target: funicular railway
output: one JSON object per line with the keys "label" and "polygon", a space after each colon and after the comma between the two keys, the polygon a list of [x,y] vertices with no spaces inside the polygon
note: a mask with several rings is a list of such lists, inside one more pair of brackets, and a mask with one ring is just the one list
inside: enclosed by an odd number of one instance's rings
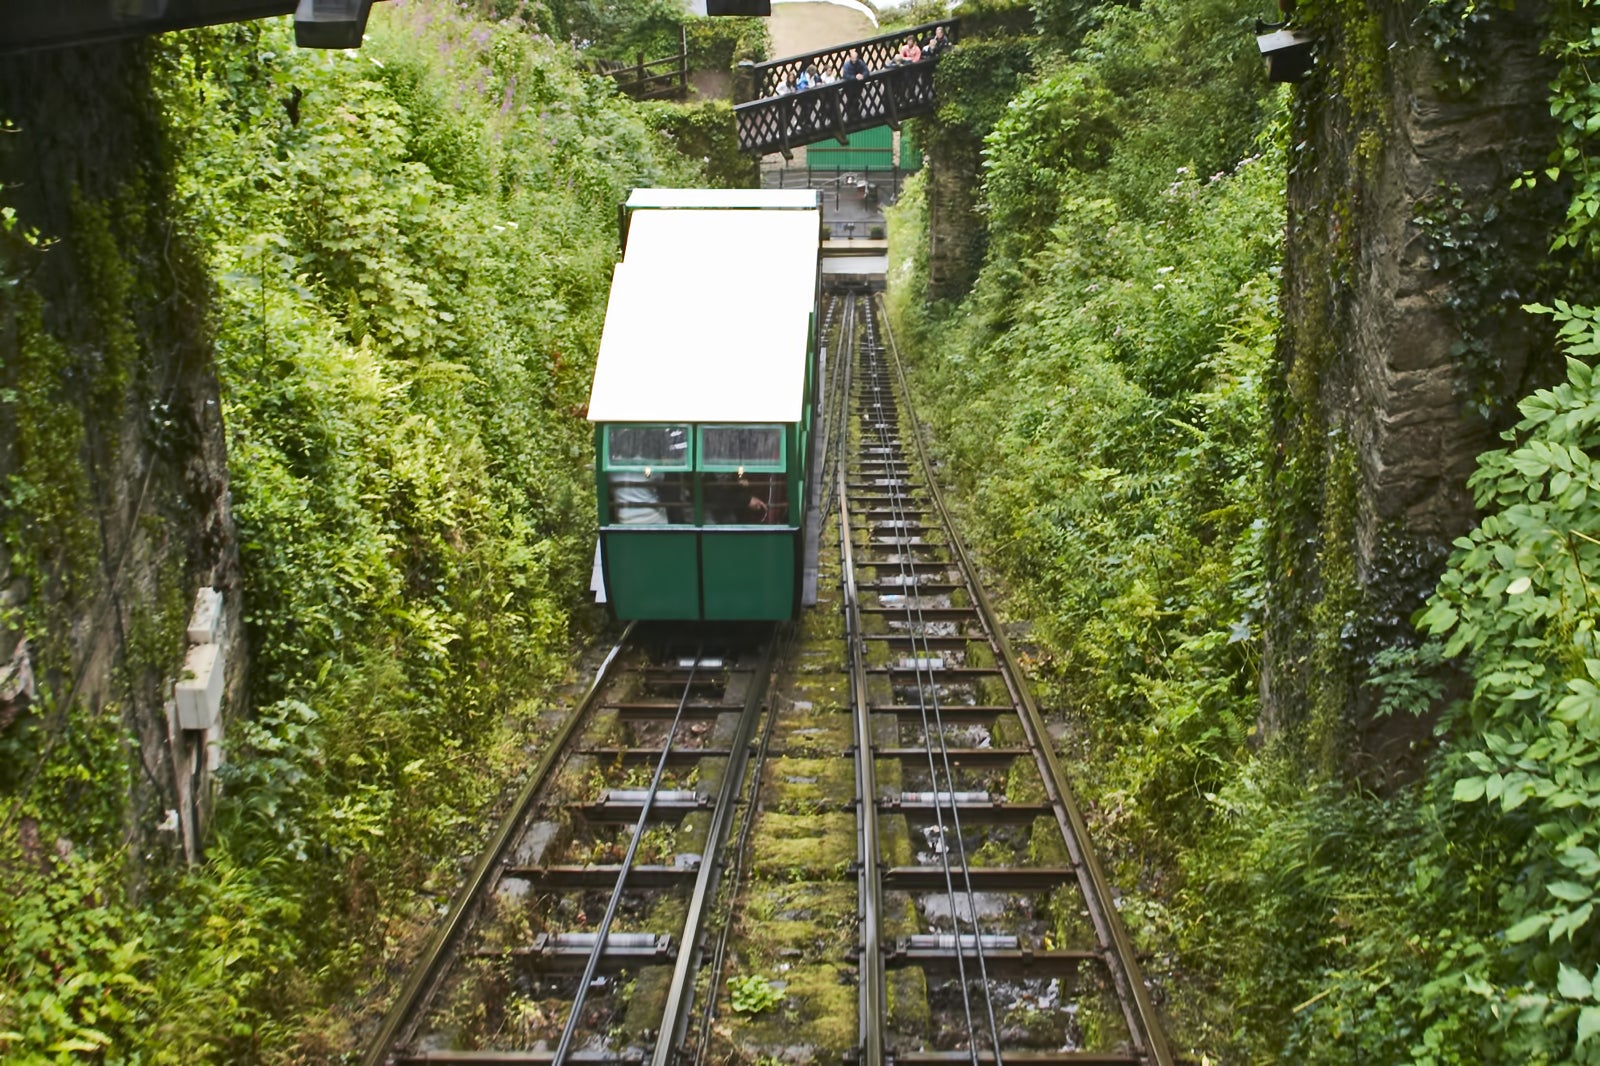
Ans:
{"label": "funicular railway", "polygon": [[[789,490],[806,501],[826,549],[817,569],[818,601],[795,621],[705,621],[706,584],[669,620],[632,622],[587,695],[542,742],[539,762],[369,1047],[364,1063],[509,1063],[678,1066],[775,1060],[836,1066],[1063,1066],[1174,1063],[1156,999],[1145,980],[1040,712],[948,515],[917,434],[902,370],[881,310],[881,280],[826,270],[815,320],[815,468]],[[723,536],[799,543],[778,527],[616,523],[615,452],[605,426],[597,435],[601,524],[618,536],[696,536],[696,567],[712,567]],[[655,212],[701,210],[703,194],[637,193],[625,227],[688,224]],[[685,509],[705,510],[706,486],[691,479],[705,441],[692,429],[662,438],[683,452]],[[773,990],[768,1023],[736,1004],[730,979],[755,976]],[[800,699],[820,667],[839,678],[832,697]],[[789,212],[815,209],[755,193],[735,195]],[[686,561],[655,568],[669,584],[686,573]],[[650,580],[646,567],[613,587]],[[669,506],[659,487],[651,510]]]}
{"label": "funicular railway", "polygon": [[[904,120],[932,112],[936,106],[933,75],[939,57],[931,55],[913,63],[899,63],[896,58],[899,45],[909,34],[921,43],[942,27],[951,43],[957,40],[958,20],[942,20],[828,49],[769,61],[753,67],[755,99],[735,107],[735,122],[741,150],[756,155],[778,152],[788,157],[794,148],[832,137],[843,144],[850,133],[885,125],[897,129]],[[841,80],[794,92],[777,93],[781,77],[811,67],[837,71],[856,49],[869,72],[862,80]]]}

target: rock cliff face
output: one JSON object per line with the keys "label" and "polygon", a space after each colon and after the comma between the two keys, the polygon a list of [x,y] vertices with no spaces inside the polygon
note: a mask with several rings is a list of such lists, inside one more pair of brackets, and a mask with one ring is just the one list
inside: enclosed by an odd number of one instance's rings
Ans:
{"label": "rock cliff face", "polygon": [[935,75],[935,88],[940,104],[937,115],[917,122],[928,163],[926,192],[929,235],[927,301],[958,299],[971,290],[982,267],[988,245],[987,218],[980,208],[984,138],[999,120],[1032,65],[1030,8],[1024,7],[963,16],[964,37],[959,46],[940,59]]}
{"label": "rock cliff face", "polygon": [[[38,690],[10,705],[8,743],[25,758],[6,775],[22,812],[38,801],[53,761],[82,746],[81,735],[117,715],[125,742],[87,773],[120,773],[132,784],[123,817],[126,838],[142,853],[165,846],[193,855],[210,794],[207,748],[220,734],[180,729],[171,702],[188,641],[185,631],[199,587],[224,590],[218,636],[227,665],[227,705],[239,702],[244,674],[237,545],[228,500],[225,446],[207,322],[209,282],[170,205],[167,149],[152,86],[151,45],[137,41],[0,58],[0,202],[15,212],[0,239],[0,559],[6,599],[0,618],[0,653],[10,660],[22,634]],[[175,828],[167,810],[183,814]]]}
{"label": "rock cliff face", "polygon": [[1310,722],[1310,738],[1330,755],[1354,735],[1363,754],[1385,763],[1394,753],[1375,712],[1369,659],[1382,646],[1413,643],[1409,621],[1437,578],[1452,539],[1470,528],[1474,514],[1466,483],[1478,454],[1493,445],[1519,398],[1555,368],[1548,331],[1519,305],[1539,298],[1549,271],[1545,251],[1564,204],[1555,191],[1511,191],[1511,182],[1521,171],[1542,165],[1554,139],[1546,94],[1554,69],[1540,54],[1542,3],[1520,4],[1473,23],[1444,23],[1443,7],[1372,4],[1314,9],[1304,17],[1317,36],[1318,68],[1295,93],[1282,330],[1274,402],[1272,618],[1264,667],[1264,724],[1279,731]]}

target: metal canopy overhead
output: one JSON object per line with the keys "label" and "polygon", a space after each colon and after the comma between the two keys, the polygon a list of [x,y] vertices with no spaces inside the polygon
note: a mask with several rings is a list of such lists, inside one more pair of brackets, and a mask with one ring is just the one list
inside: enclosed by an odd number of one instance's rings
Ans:
{"label": "metal canopy overhead", "polygon": [[814,209],[818,207],[820,194],[814,189],[704,189],[640,188],[632,191],[626,205],[629,209],[640,208],[724,208],[747,209],[761,208],[800,209]]}
{"label": "metal canopy overhead", "polygon": [[297,41],[303,47],[357,47],[372,0],[0,0],[0,54],[92,43],[201,26],[296,14]]}
{"label": "metal canopy overhead", "polygon": [[625,260],[616,267],[589,405],[590,422],[666,422],[795,423],[802,417],[803,391],[818,273],[820,212],[812,210],[641,210],[632,217]]}

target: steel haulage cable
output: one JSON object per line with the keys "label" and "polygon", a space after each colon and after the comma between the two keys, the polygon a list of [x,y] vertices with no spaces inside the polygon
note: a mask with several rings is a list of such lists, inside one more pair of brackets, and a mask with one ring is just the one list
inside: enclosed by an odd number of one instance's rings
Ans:
{"label": "steel haulage cable", "polygon": [[[951,912],[953,942],[973,1066],[979,1063],[977,1027],[972,1016],[971,996],[961,941],[959,907],[940,799],[939,767],[935,764],[932,738],[937,736],[962,876],[986,1016],[996,1066],[1003,1060],[982,938],[979,911],[957,805],[955,783],[946,740],[925,616],[920,595],[903,597],[913,669],[927,752],[938,846]],[[909,521],[903,484],[886,485],[895,527],[909,546]],[[874,405],[879,414],[877,427],[881,455],[900,451],[889,435],[883,415],[885,395],[882,385],[875,381],[870,384]],[[881,354],[872,299],[868,297],[865,315],[869,354],[881,367]],[[916,567],[910,551],[897,552],[902,588],[917,590]],[[905,479],[885,478],[902,483]]]}
{"label": "steel haulage cable", "polygon": [[574,1036],[579,1025],[586,996],[604,950],[607,935],[618,908],[626,881],[669,759],[677,730],[692,692],[695,675],[700,663],[701,648],[697,647],[685,687],[648,789],[642,803],[639,817],[620,867],[616,883],[599,927],[574,998],[574,1003],[551,1061],[552,1066],[565,1066]]}
{"label": "steel haulage cable", "polygon": [[[1001,1063],[1001,1049],[986,963],[976,895],[972,886],[969,862],[956,799],[955,781],[949,755],[933,662],[932,647],[927,638],[927,621],[922,612],[922,597],[918,595],[904,600],[913,661],[913,675],[917,680],[919,710],[922,716],[936,818],[939,822],[940,846],[950,900],[955,949],[969,1016],[970,1049],[975,1064],[977,1060],[977,1035],[970,1019],[970,997],[965,980],[957,900],[948,858],[948,845],[945,840],[939,804],[939,772],[934,761],[933,738],[937,736],[961,868],[981,986],[983,990],[989,1033],[997,1064]],[[892,511],[901,533],[907,533],[907,512],[901,485],[891,486]],[[915,565],[910,552],[900,552],[901,583],[916,587]],[[868,298],[866,318],[874,352],[881,358],[882,345],[878,340],[872,297]],[[929,728],[930,697],[934,728]],[[879,428],[880,438],[887,437],[886,428]],[[929,681],[926,687],[922,684],[924,671]],[[881,397],[881,386],[873,386]]]}
{"label": "steel haulage cable", "polygon": [[[877,791],[872,743],[873,731],[862,628],[860,594],[855,575],[847,463],[841,461],[837,467],[839,522],[840,575],[846,638],[850,662],[850,697],[855,756],[854,760],[857,821],[858,891],[860,895],[858,933],[860,949],[858,960],[859,1061],[864,1066],[884,1066],[887,1044],[881,1028],[887,1013],[887,991],[883,975],[884,954],[882,947],[880,851],[876,804]],[[853,378],[847,385],[842,407],[850,409],[844,421],[847,436],[853,412]],[[854,347],[855,335],[852,326],[849,343]],[[852,316],[855,300],[849,304]]]}
{"label": "steel haulage cable", "polygon": [[[970,988],[961,941],[959,912],[949,852],[949,835],[944,824],[943,809],[939,802],[939,779],[932,762],[931,733],[921,667],[916,661],[916,648],[913,635],[912,648],[914,676],[918,690],[918,705],[929,756],[929,766],[937,844],[936,848],[950,901],[955,953],[965,1021],[969,1037],[969,1053],[973,1066],[978,1066],[978,1034],[972,1011]],[[877,415],[876,431],[880,454],[892,454],[894,450],[884,419],[883,398],[880,385],[871,381],[868,396]],[[890,508],[896,530],[905,533],[907,512],[898,486],[884,486],[889,489]],[[899,563],[901,589],[915,589],[914,567],[908,572],[903,551]],[[869,309],[867,317],[868,353],[876,353],[875,333]],[[910,597],[902,594],[909,628],[915,625],[910,612]],[[975,945],[979,943],[974,909],[969,917],[973,928]],[[957,845],[964,852],[964,843],[957,829]],[[954,788],[950,792],[954,811]],[[937,684],[933,686],[937,699]]]}

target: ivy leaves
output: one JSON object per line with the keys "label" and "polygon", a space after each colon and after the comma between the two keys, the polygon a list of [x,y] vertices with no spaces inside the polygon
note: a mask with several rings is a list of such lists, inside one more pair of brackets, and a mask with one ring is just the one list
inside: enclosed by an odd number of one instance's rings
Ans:
{"label": "ivy leaves", "polygon": [[[1600,1003],[1591,977],[1596,968],[1595,923],[1600,877],[1600,793],[1600,646],[1595,630],[1600,561],[1600,473],[1589,454],[1600,444],[1600,376],[1578,358],[1568,358],[1566,382],[1523,399],[1520,422],[1505,435],[1511,446],[1484,454],[1469,484],[1483,517],[1475,530],[1458,540],[1448,568],[1417,624],[1444,643],[1445,655],[1464,655],[1473,675],[1474,691],[1450,725],[1460,740],[1445,762],[1454,803],[1491,806],[1491,830],[1521,856],[1521,883],[1502,894],[1509,920],[1503,935],[1532,979],[1529,989],[1503,1023],[1511,1027],[1543,1026],[1576,1015],[1572,1039],[1585,1047],[1600,1029]],[[1555,317],[1567,352],[1600,352],[1600,313],[1562,303],[1554,308],[1533,305],[1527,310]]]}
{"label": "ivy leaves", "polygon": [[1565,222],[1554,235],[1550,250],[1571,249],[1593,259],[1600,251],[1600,171],[1590,165],[1600,128],[1600,97],[1594,90],[1596,61],[1600,58],[1600,39],[1594,35],[1594,0],[1561,0],[1550,5],[1550,30],[1543,50],[1558,62],[1558,75],[1551,85],[1550,112],[1556,123],[1556,141],[1543,168],[1528,170],[1512,182],[1512,189],[1566,181],[1572,183]]}

